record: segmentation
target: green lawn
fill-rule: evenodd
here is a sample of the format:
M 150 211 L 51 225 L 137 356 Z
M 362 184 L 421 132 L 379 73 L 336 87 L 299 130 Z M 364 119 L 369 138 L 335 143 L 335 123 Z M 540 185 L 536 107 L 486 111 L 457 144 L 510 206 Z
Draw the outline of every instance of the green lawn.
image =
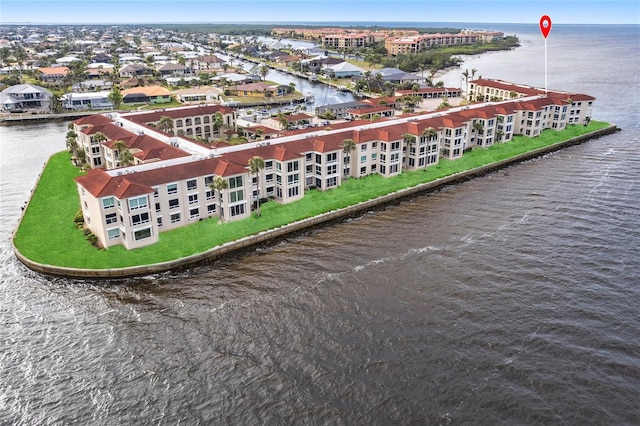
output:
M 338 188 L 323 192 L 316 190 L 306 191 L 304 199 L 284 206 L 270 200 L 262 206 L 262 216 L 231 223 L 218 223 L 217 219 L 208 219 L 174 230 L 161 233 L 159 243 L 150 246 L 129 251 L 122 246 L 113 247 L 106 250 L 97 250 L 86 241 L 81 230 L 76 229 L 72 221 L 79 208 L 79 199 L 73 178 L 82 174 L 71 164 L 68 152 L 61 152 L 52 156 L 47 164 L 29 205 L 15 235 L 14 244 L 23 255 L 36 262 L 57 266 L 98 269 L 143 265 L 172 260 L 201 252 L 220 244 L 299 220 L 375 198 L 389 193 L 514 156 L 596 130 L 607 127 L 608 123 L 593 121 L 587 126 L 572 126 L 560 132 L 546 130 L 537 139 L 518 136 L 512 141 L 485 149 L 476 149 L 453 161 L 440 160 L 439 164 L 425 170 L 403 173 L 397 177 L 389 178 L 374 175 L 359 179 L 350 179 Z

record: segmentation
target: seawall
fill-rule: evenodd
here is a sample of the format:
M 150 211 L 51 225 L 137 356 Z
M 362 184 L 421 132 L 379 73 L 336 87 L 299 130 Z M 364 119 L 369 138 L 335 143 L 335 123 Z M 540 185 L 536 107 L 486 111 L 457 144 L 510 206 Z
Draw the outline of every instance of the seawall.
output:
M 69 268 L 43 264 L 32 261 L 20 253 L 14 244 L 13 248 L 17 258 L 30 269 L 43 274 L 70 278 L 89 279 L 117 279 L 161 273 L 180 269 L 214 260 L 239 251 L 252 249 L 258 245 L 265 244 L 321 226 L 351 217 L 398 202 L 405 198 L 435 191 L 444 186 L 460 182 L 492 172 L 555 151 L 619 131 L 618 127 L 613 124 L 608 127 L 509 158 L 476 168 L 444 177 L 437 180 L 394 192 L 380 197 L 289 224 L 273 229 L 265 231 L 214 247 L 204 252 L 171 261 L 146 265 L 109 269 L 91 269 Z

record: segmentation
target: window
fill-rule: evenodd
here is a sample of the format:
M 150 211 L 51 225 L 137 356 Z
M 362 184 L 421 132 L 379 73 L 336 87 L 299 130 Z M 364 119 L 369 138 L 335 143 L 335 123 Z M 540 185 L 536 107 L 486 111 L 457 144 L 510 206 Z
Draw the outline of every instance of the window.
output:
M 134 226 L 149 222 L 149 213 L 143 213 L 139 214 L 133 215 L 131 217 L 131 222 L 133 226 Z
M 296 173 L 288 176 L 288 183 L 289 185 L 296 184 L 299 182 L 299 174 Z
M 204 179 L 204 184 L 205 186 L 209 186 L 213 183 L 214 177 L 213 175 L 209 175 L 211 176 L 206 176 Z
M 366 165 L 365 167 L 361 167 L 360 170 L 360 175 L 362 175 L 366 174 Z
M 199 212 L 199 208 L 192 208 L 194 209 L 190 209 L 190 218 L 192 219 L 196 218 L 200 216 Z
M 362 155 L 360 158 L 360 162 L 363 163 L 365 163 L 367 161 L 367 157 L 366 155 Z
M 197 187 L 197 181 L 196 179 L 192 179 L 187 181 L 187 190 L 195 190 Z
M 245 213 L 245 205 L 243 204 L 239 204 L 241 205 L 238 205 L 230 207 L 231 217 L 241 215 Z
M 171 209 L 178 208 L 179 206 L 179 200 L 177 199 L 171 199 L 173 200 L 169 200 L 169 208 Z
M 167 194 L 173 194 L 177 193 L 177 184 L 175 183 L 171 184 L 167 184 Z
M 160 203 L 155 203 L 155 208 L 156 212 L 159 212 L 161 209 Z
M 115 206 L 115 201 L 114 197 L 107 197 L 102 200 L 103 208 L 106 209 L 111 208 Z
M 157 217 L 157 223 L 158 227 L 162 227 L 163 225 L 163 218 L 161 217 Z
M 388 172 L 393 173 L 397 173 L 398 171 L 398 164 L 395 164 L 390 166 L 390 171 Z
M 399 150 L 400 144 L 400 142 L 392 142 L 391 145 L 391 150 Z
M 119 230 L 118 228 L 115 228 L 107 230 L 107 236 L 109 240 L 111 240 L 119 238 L 120 234 Z
M 135 198 L 129 199 L 129 208 L 130 210 L 134 210 L 144 208 L 148 207 L 147 206 L 147 196 L 142 196 Z
M 390 162 L 397 162 L 399 159 L 399 153 L 392 153 L 390 157 Z
M 107 214 L 105 217 L 106 224 L 110 224 L 118 222 L 117 221 L 117 217 L 116 213 L 111 213 L 113 214 Z
M 287 164 L 288 171 L 289 173 L 300 170 L 299 169 L 299 162 L 297 161 L 292 161 Z
M 367 151 L 367 144 L 365 143 L 360 145 L 361 147 L 361 152 L 363 152 Z
M 192 194 L 188 196 L 188 200 L 189 204 L 196 204 L 198 201 L 198 194 Z
M 312 159 L 313 155 L 312 153 L 306 153 L 305 159 L 307 162 L 311 162 L 313 158 Z
M 337 177 L 327 178 L 327 187 L 333 187 L 337 185 Z
M 377 153 L 372 153 L 371 156 L 371 160 L 375 161 L 377 158 Z
M 337 174 L 337 165 L 333 164 L 335 165 L 331 165 L 327 166 L 327 175 Z
M 276 171 L 281 171 L 282 169 L 282 163 L 281 163 L 277 161 L 276 162 Z
M 299 195 L 299 187 L 295 186 L 288 189 L 288 196 L 291 197 L 295 197 L 295 196 Z
M 243 183 L 242 176 L 237 176 L 235 177 L 229 178 L 229 189 L 232 189 L 238 187 L 242 187 L 243 185 Z
M 208 205 L 207 206 L 207 212 L 208 214 L 212 214 L 216 212 L 216 204 L 210 204 Z
M 387 149 L 387 144 L 383 142 L 381 142 L 381 149 L 382 151 L 386 151 Z
M 135 231 L 134 234 L 134 240 L 136 241 L 148 238 L 150 238 L 152 234 L 151 232 L 151 228 L 146 228 L 144 229 Z
M 315 162 L 319 164 L 323 163 L 322 162 L 322 158 L 320 154 L 316 154 L 316 160 Z
M 335 151 L 334 153 L 330 153 L 326 155 L 327 162 L 333 162 L 337 161 L 337 154 Z
M 214 199 L 215 195 L 213 190 L 207 190 L 205 194 L 207 200 L 209 200 Z
M 243 190 L 240 190 L 236 191 L 232 191 L 229 193 L 229 197 L 230 203 L 235 203 L 243 200 L 244 198 L 244 194 L 243 196 L 244 191 Z
M 158 193 L 158 187 L 154 187 L 153 190 L 154 188 L 154 198 L 158 198 L 159 194 Z
M 273 160 L 269 160 L 265 161 L 265 169 L 269 170 L 273 168 Z
M 181 219 L 181 214 L 179 213 L 175 213 L 170 215 L 170 219 L 171 223 L 175 223 L 180 221 Z
M 272 174 L 267 174 L 265 177 L 266 182 L 268 183 L 273 182 L 273 176 L 275 176 L 271 173 Z

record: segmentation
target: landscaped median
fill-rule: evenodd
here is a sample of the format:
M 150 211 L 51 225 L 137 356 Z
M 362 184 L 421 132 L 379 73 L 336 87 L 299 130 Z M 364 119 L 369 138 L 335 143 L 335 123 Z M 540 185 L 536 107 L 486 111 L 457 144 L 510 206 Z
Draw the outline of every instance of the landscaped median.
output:
M 52 155 L 43 171 L 14 236 L 14 247 L 17 257 L 30 268 L 46 274 L 90 278 L 126 277 L 161 272 L 185 266 L 257 244 L 333 220 L 352 215 L 413 194 L 428 191 L 453 182 L 471 177 L 595 137 L 614 132 L 618 128 L 607 123 L 593 121 L 587 126 L 572 126 L 560 132 L 546 130 L 536 139 L 517 135 L 513 141 L 483 149 L 475 149 L 454 161 L 440 160 L 439 164 L 420 171 L 405 172 L 396 177 L 390 178 L 374 175 L 358 179 L 350 179 L 337 188 L 323 192 L 316 190 L 306 191 L 304 199 L 284 206 L 271 201 L 261 205 L 262 215 L 231 223 L 220 223 L 215 217 L 160 234 L 158 243 L 134 250 L 126 250 L 122 245 L 100 250 L 88 243 L 82 231 L 76 228 L 73 219 L 79 209 L 79 199 L 74 178 L 81 174 L 71 163 L 67 151 Z

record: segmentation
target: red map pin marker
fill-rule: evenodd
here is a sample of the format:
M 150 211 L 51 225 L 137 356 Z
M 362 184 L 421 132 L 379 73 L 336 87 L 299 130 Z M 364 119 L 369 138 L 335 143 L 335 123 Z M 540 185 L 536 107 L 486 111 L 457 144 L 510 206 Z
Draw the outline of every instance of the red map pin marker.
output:
M 541 17 L 540 22 L 540 28 L 541 32 L 545 39 L 546 39 L 548 35 L 550 32 L 552 24 L 550 17 L 546 15 L 545 15 Z

